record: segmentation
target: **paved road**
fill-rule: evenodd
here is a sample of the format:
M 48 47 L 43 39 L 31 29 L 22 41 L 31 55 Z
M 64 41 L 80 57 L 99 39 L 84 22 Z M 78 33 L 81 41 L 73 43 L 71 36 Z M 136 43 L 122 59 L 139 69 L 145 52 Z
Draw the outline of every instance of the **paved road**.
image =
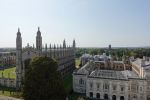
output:
M 2 96 L 0 96 L 0 100 L 20 100 L 22 99 L 17 99 L 12 97 Z

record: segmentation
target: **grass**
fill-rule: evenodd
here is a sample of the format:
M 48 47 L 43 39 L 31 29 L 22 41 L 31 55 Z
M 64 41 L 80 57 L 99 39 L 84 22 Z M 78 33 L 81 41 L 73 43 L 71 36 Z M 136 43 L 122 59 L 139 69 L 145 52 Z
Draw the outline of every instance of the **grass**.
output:
M 15 88 L 6 87 L 2 86 L 0 86 L 0 95 L 12 97 L 21 98 L 22 96 L 22 92 L 17 92 Z
M 8 90 L 0 90 L 0 95 L 5 96 L 13 97 L 18 98 L 22 98 L 22 93 L 21 92 L 17 92 Z
M 6 78 L 8 78 L 9 75 L 11 79 L 12 78 L 15 79 L 16 77 L 16 72 L 15 74 L 16 67 L 11 67 L 13 68 L 3 69 L 5 70 L 0 70 L 0 77 L 2 77 L 2 73 L 3 73 L 3 77 Z
M 0 86 L 0 95 L 13 97 L 20 98 L 21 96 L 21 92 L 16 92 L 15 88 L 11 88 L 2 86 Z M 14 79 L 16 78 L 16 72 L 15 74 L 16 68 L 17 67 L 12 67 L 7 69 L 1 70 L 0 71 L 0 77 L 2 77 L 2 72 L 3 74 L 4 79 L 5 78 L 9 78 L 7 77 Z
M 77 58 L 75 60 L 76 68 L 79 68 L 80 60 L 81 59 Z
M 11 95 L 10 91 L 4 91 L 0 90 L 0 95 L 7 96 L 11 96 Z

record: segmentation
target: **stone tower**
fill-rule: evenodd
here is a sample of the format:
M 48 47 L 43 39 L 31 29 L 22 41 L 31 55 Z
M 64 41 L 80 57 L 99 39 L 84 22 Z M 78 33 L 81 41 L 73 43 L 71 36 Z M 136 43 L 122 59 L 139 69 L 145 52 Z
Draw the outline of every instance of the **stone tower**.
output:
M 73 49 L 77 48 L 76 47 L 76 43 L 74 38 L 73 43 Z
M 66 43 L 64 38 L 63 44 L 63 48 L 66 48 Z
M 39 26 L 38 29 L 36 39 L 36 48 L 39 53 L 40 56 L 42 52 L 42 38 Z
M 23 69 L 22 62 L 22 39 L 19 27 L 18 30 L 16 40 L 16 87 L 19 89 L 21 87 L 22 73 Z

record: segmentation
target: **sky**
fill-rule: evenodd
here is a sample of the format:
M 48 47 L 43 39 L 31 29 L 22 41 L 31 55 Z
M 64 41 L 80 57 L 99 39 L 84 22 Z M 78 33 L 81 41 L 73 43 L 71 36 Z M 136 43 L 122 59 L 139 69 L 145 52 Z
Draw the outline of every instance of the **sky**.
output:
M 23 44 L 25 47 L 28 43 L 31 45 L 35 44 L 36 33 L 39 26 L 42 34 L 43 42 L 43 46 L 45 43 L 50 44 L 61 44 L 65 38 L 67 45 L 72 45 L 73 39 L 75 39 L 77 47 L 107 47 L 110 43 L 114 47 L 129 47 L 146 46 L 150 46 L 150 0 L 0 0 L 0 47 L 16 47 L 16 34 L 19 26 L 21 32 Z

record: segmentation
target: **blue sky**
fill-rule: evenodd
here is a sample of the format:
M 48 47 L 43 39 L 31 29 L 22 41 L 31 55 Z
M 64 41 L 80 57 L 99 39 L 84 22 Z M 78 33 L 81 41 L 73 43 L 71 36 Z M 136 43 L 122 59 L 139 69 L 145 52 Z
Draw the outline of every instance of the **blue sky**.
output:
M 105 47 L 110 44 L 115 47 L 124 47 L 128 46 L 132 47 L 141 46 L 150 46 L 150 0 L 0 0 L 0 37 L 1 35 L 0 43 L 0 47 L 15 47 L 17 28 L 19 27 L 22 34 L 23 46 L 24 46 L 28 43 L 35 44 L 35 38 L 38 25 L 42 33 L 43 40 L 43 44 L 48 43 L 52 43 L 52 44 L 56 43 L 61 44 L 64 38 L 65 38 L 68 45 L 72 44 L 73 39 L 75 39 L 78 47 Z

